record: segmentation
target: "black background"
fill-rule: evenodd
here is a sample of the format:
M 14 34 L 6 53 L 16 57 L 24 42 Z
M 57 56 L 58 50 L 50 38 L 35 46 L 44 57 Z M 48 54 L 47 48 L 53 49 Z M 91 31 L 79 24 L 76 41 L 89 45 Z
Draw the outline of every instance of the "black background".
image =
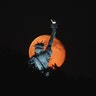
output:
M 2 30 L 0 36 L 0 53 L 1 65 L 4 65 L 1 67 L 3 75 L 3 76 L 8 79 L 15 80 L 19 82 L 23 82 L 22 81 L 26 82 L 34 80 L 40 80 L 44 79 L 48 80 L 50 79 L 54 81 L 54 82 L 57 80 L 61 80 L 63 83 L 65 79 L 66 81 L 77 80 L 83 80 L 95 80 L 96 78 L 95 73 L 95 69 L 96 65 L 92 62 L 90 57 L 91 55 L 93 59 L 93 55 L 89 54 L 91 53 L 91 48 L 93 48 L 93 44 L 94 38 L 92 38 L 93 33 L 92 29 L 92 25 L 93 15 L 94 15 L 93 10 L 90 4 L 78 2 L 71 2 L 67 3 L 59 2 L 39 2 L 41 1 L 29 4 L 25 4 L 25 2 L 19 3 L 14 2 L 12 5 L 5 3 L 1 10 L 2 14 L 2 24 L 1 28 Z M 52 76 L 49 78 L 42 78 L 41 76 L 34 73 L 31 73 L 27 66 L 28 56 L 28 51 L 30 43 L 34 40 L 37 36 L 45 34 L 51 34 L 51 30 L 50 25 L 51 24 L 50 19 L 54 19 L 57 21 L 58 27 L 56 36 L 64 45 L 66 49 L 67 55 L 67 57 L 65 62 L 58 71 L 54 72 Z

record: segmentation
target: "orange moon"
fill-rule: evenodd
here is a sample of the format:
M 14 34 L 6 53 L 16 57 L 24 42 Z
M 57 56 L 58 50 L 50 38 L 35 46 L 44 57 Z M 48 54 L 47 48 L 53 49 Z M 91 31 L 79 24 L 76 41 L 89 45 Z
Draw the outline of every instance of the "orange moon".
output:
M 61 42 L 61 41 L 56 38 L 55 38 L 53 42 L 52 46 L 51 50 L 52 48 L 52 54 L 50 60 L 48 64 L 48 66 L 53 68 L 54 69 L 52 65 L 56 64 L 59 68 L 63 63 L 64 65 L 64 62 L 66 58 L 66 51 L 64 46 Z M 34 45 L 35 47 L 35 44 L 43 42 L 41 43 L 44 43 L 44 50 L 45 50 L 48 44 L 49 38 L 50 40 L 50 35 L 41 35 L 39 36 L 32 41 L 29 47 L 29 58 L 30 58 L 34 55 L 35 49 Z

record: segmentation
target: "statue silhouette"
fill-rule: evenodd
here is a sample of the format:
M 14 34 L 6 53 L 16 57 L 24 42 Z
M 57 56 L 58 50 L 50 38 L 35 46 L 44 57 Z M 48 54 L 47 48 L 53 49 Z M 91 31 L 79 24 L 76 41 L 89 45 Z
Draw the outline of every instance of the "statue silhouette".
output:
M 44 44 L 42 43 L 37 43 L 35 46 L 35 55 L 30 58 L 28 62 L 28 65 L 32 68 L 38 70 L 42 73 L 45 73 L 46 76 L 49 76 L 49 72 L 45 70 L 49 69 L 48 68 L 48 63 L 52 54 L 52 50 L 51 49 L 53 42 L 54 38 L 55 38 L 57 26 L 56 21 L 51 20 L 52 24 L 51 25 L 52 31 L 51 36 L 49 40 L 48 45 L 46 48 L 46 50 L 43 50 L 44 46 Z

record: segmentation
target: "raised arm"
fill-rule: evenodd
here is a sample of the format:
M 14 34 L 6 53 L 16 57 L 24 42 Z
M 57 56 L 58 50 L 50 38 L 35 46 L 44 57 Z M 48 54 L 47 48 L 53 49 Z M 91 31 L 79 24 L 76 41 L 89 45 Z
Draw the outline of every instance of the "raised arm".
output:
M 51 20 L 52 24 L 51 25 L 52 31 L 51 36 L 49 40 L 47 48 L 49 49 L 49 47 L 50 49 L 53 43 L 53 41 L 56 35 L 56 31 L 57 27 L 56 21 Z

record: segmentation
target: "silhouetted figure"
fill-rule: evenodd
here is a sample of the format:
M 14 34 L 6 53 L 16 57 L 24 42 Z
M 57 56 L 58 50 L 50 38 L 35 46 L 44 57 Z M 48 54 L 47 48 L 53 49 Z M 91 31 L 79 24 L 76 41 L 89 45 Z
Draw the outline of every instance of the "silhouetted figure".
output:
M 51 49 L 53 42 L 54 38 L 55 38 L 57 26 L 56 21 L 51 20 L 52 24 L 51 23 L 52 33 L 48 43 L 48 47 L 47 45 L 45 52 L 44 49 L 43 51 L 44 45 L 43 43 L 37 43 L 35 46 L 35 55 L 30 58 L 28 62 L 28 65 L 32 68 L 40 71 L 40 72 L 45 74 L 45 76 L 49 76 L 49 71 L 46 69 L 48 69 L 48 65 L 50 58 L 52 54 L 52 50 Z
M 59 69 L 59 68 L 56 63 L 53 65 L 52 64 L 53 68 L 58 69 Z

